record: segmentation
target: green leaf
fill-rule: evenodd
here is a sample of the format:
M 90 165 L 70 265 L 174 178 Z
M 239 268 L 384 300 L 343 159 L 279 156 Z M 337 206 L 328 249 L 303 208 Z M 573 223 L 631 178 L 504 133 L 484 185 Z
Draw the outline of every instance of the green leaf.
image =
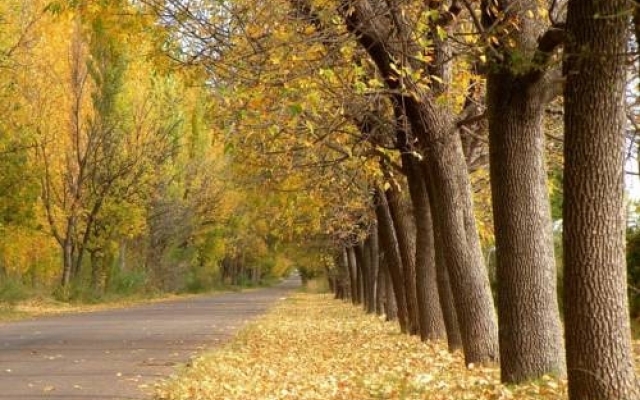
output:
M 296 116 L 302 113 L 303 109 L 301 105 L 299 104 L 290 104 L 288 110 L 291 116 Z

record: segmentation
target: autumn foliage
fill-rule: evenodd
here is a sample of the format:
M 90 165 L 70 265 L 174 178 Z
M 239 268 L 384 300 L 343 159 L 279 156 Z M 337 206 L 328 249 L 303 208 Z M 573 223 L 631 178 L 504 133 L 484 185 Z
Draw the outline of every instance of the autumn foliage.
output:
M 571 400 L 640 398 L 632 357 L 624 253 L 624 149 L 636 140 L 637 88 L 633 87 L 640 21 L 638 5 L 622 0 L 497 1 L 291 0 L 260 1 L 154 0 L 7 0 L 0 3 L 0 233 L 0 283 L 16 283 L 66 299 L 103 299 L 113 292 L 203 291 L 222 285 L 258 285 L 298 269 L 305 279 L 324 275 L 336 297 L 397 322 L 402 333 L 421 336 L 425 361 L 457 365 L 450 380 L 483 388 L 477 395 L 511 396 L 508 390 L 493 383 L 491 368 L 500 364 L 501 382 L 555 390 L 549 375 L 568 376 Z M 410 391 L 444 382 L 434 372 L 402 378 L 381 367 Z M 384 376 L 375 389 L 366 385 L 363 369 L 352 382 L 354 395 L 404 396 L 386 391 Z M 462 349 L 464 363 L 432 344 L 445 342 L 452 353 Z M 326 303 L 327 319 L 345 308 Z M 444 397 L 468 396 L 450 385 Z M 465 363 L 489 367 L 464 372 Z M 348 384 L 338 376 L 327 387 Z M 320 318 L 322 306 L 309 307 Z M 326 320 L 312 326 L 322 332 Z
M 217 350 L 196 358 L 175 377 L 159 384 L 156 390 L 156 398 L 164 400 L 200 400 L 216 398 L 234 400 L 263 399 L 281 400 L 296 399 L 390 399 L 469 399 L 504 400 L 508 399 L 547 400 L 566 398 L 566 382 L 547 376 L 525 385 L 514 387 L 501 384 L 497 368 L 470 365 L 465 367 L 460 353 L 451 354 L 443 343 L 424 343 L 417 338 L 401 335 L 396 325 L 376 316 L 368 315 L 325 294 L 296 294 L 279 303 L 264 317 L 250 324 L 230 343 Z

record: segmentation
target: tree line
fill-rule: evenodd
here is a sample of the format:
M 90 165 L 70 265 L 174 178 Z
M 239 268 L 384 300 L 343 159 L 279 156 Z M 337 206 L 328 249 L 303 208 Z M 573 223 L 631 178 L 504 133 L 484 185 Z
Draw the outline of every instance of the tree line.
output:
M 0 16 L 13 15 L 15 31 L 3 34 L 1 66 L 7 65 L 2 88 L 16 106 L 0 124 L 7 137 L 3 162 L 14 175 L 25 160 L 32 166 L 23 181 L 8 173 L 2 185 L 20 187 L 19 198 L 32 200 L 27 211 L 4 195 L 5 222 L 24 228 L 26 219 L 40 226 L 26 241 L 54 239 L 57 244 L 50 257 L 61 257 L 61 287 L 88 273 L 97 288 L 108 277 L 104 265 L 143 264 L 157 286 L 170 287 L 188 274 L 196 285 L 214 276 L 236 283 L 292 268 L 325 270 L 335 294 L 398 321 L 401 331 L 429 340 L 446 340 L 451 350 L 462 350 L 466 363 L 499 363 L 503 382 L 516 383 L 551 374 L 568 375 L 570 399 L 639 398 L 632 356 L 626 278 L 624 184 L 626 136 L 635 126 L 627 80 L 634 72 L 636 3 L 620 0 L 524 1 L 520 0 L 444 1 L 349 0 L 211 1 L 146 0 L 145 1 L 43 2 L 30 14 L 7 8 Z M 555 246 L 550 195 L 561 215 L 562 245 Z M 490 278 L 483 250 L 495 247 L 495 277 Z M 41 50 L 35 28 L 43 30 L 54 46 Z M 70 55 L 62 63 L 55 51 Z M 562 254 L 562 269 L 558 269 L 557 250 Z M 24 214 L 20 224 L 11 219 Z
M 447 340 L 451 350 L 462 348 L 467 363 L 499 361 L 503 382 L 516 383 L 551 374 L 568 375 L 570 399 L 638 398 L 638 389 L 632 357 L 626 284 L 623 187 L 625 135 L 625 91 L 629 17 L 634 9 L 630 3 L 569 1 L 564 15 L 540 21 L 540 4 L 519 2 L 483 2 L 477 30 L 488 35 L 495 29 L 502 32 L 486 46 L 481 73 L 486 81 L 484 103 L 488 134 L 489 160 L 496 253 L 496 300 L 495 309 L 476 233 L 465 152 L 461 138 L 468 119 L 478 116 L 465 108 L 457 115 L 438 103 L 438 91 L 445 80 L 446 61 L 425 66 L 410 57 L 422 50 L 413 40 L 411 22 L 401 14 L 402 5 L 357 1 L 345 2 L 342 11 L 346 26 L 371 59 L 388 88 L 394 90 L 390 100 L 396 120 L 396 140 L 410 201 L 404 200 L 394 184 L 377 188 L 371 203 L 376 217 L 362 239 L 355 238 L 337 253 L 331 283 L 337 297 L 363 303 L 367 312 L 385 310 L 389 318 L 397 318 L 404 332 L 420 335 L 423 340 Z M 563 244 L 564 337 L 557 300 L 556 271 L 546 174 L 543 120 L 547 104 L 562 93 L 564 121 Z M 434 61 L 451 55 L 450 43 L 437 32 L 449 28 L 461 10 L 455 1 L 440 11 L 432 29 Z M 433 85 L 422 89 L 416 81 L 398 71 L 398 66 L 419 72 L 439 67 Z
M 209 103 L 208 78 L 202 71 L 182 70 L 168 55 L 174 39 L 168 29 L 142 4 L 128 1 L 87 2 L 9 0 L 0 5 L 0 134 L 0 267 L 0 299 L 14 301 L 33 294 L 52 293 L 61 300 L 100 300 L 110 295 L 180 291 L 201 291 L 224 285 L 254 285 L 282 274 L 292 261 L 274 250 L 281 241 L 265 224 L 247 229 L 253 211 L 285 201 L 283 196 L 266 204 L 252 187 L 234 178 L 242 172 L 232 164 L 231 147 L 224 144 L 221 131 L 212 128 L 215 116 Z
M 425 2 L 362 0 L 328 1 L 293 0 L 281 3 L 278 11 L 263 3 L 225 2 L 218 6 L 203 2 L 225 18 L 203 18 L 192 11 L 199 5 L 173 2 L 172 16 L 189 20 L 189 38 L 199 45 L 178 54 L 185 63 L 202 66 L 220 79 L 217 89 L 233 93 L 226 122 L 244 145 L 244 162 L 260 164 L 282 175 L 281 182 L 303 179 L 308 164 L 324 178 L 322 196 L 325 221 L 326 246 L 336 249 L 327 272 L 336 295 L 397 320 L 403 332 L 420 335 L 423 340 L 447 340 L 451 350 L 462 349 L 467 363 L 500 363 L 503 382 L 514 383 L 538 378 L 546 374 L 567 375 L 571 399 L 637 398 L 639 394 L 632 357 L 625 262 L 624 162 L 628 65 L 635 63 L 630 27 L 636 4 L 624 1 L 431 1 Z M 549 134 L 560 131 L 562 152 L 555 167 L 562 173 L 562 314 L 558 301 L 557 272 L 549 194 Z M 496 259 L 495 301 L 482 252 L 482 229 L 478 230 L 478 192 L 489 190 Z M 359 197 L 360 207 L 344 208 L 346 187 Z M 478 170 L 485 170 L 484 189 L 477 189 Z M 159 10 L 167 10 L 164 2 L 148 2 Z M 225 43 L 224 34 L 240 37 Z

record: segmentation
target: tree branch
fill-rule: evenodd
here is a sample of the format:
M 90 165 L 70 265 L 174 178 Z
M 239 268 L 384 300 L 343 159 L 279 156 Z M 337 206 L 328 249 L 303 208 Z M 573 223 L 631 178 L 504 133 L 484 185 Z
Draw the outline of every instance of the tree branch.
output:
M 539 71 L 546 67 L 557 48 L 564 44 L 566 37 L 566 33 L 564 28 L 564 24 L 558 24 L 549 28 L 538 40 L 538 47 L 533 58 L 533 63 Z

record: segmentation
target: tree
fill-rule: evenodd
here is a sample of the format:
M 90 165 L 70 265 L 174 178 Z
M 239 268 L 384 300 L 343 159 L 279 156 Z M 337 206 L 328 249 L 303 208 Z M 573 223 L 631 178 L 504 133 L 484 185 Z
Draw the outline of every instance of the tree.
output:
M 569 390 L 569 398 L 573 400 L 639 399 L 640 394 L 633 364 L 626 285 L 623 191 L 624 108 L 625 70 L 630 5 L 628 1 L 569 0 L 567 15 L 567 35 L 565 72 L 566 76 L 565 97 L 565 156 L 563 217 L 564 289 L 565 331 Z
M 435 192 L 442 215 L 442 242 L 446 248 L 445 257 L 455 297 L 457 314 L 467 363 L 497 361 L 498 357 L 496 320 L 487 275 L 484 269 L 479 240 L 475 225 L 468 172 L 459 135 L 449 133 L 457 129 L 451 110 L 439 104 L 424 84 L 417 81 L 409 71 L 423 71 L 428 69 L 421 61 L 421 47 L 413 41 L 409 23 L 403 19 L 401 7 L 394 2 L 385 3 L 374 1 L 342 1 L 340 9 L 347 28 L 356 38 L 363 49 L 367 51 L 389 89 L 398 91 L 396 101 L 404 107 L 403 112 L 410 124 L 414 135 L 423 146 L 422 150 L 428 161 L 430 178 L 439 189 Z
M 561 30 L 546 23 L 548 11 L 540 8 L 536 2 L 506 1 L 484 1 L 482 15 L 485 32 L 493 41 L 487 45 L 487 110 L 489 126 L 490 169 L 496 250 L 497 296 L 500 348 L 501 374 L 503 382 L 518 382 L 537 378 L 547 373 L 562 374 L 564 369 L 561 330 L 556 290 L 556 271 L 550 209 L 546 181 L 543 118 L 546 104 L 554 87 L 553 81 L 557 68 L 550 66 L 555 47 L 560 44 Z
M 37 159 L 42 170 L 41 179 L 42 200 L 52 235 L 60 245 L 63 261 L 61 285 L 66 288 L 73 279 L 81 276 L 85 255 L 89 248 L 96 255 L 111 237 L 108 233 L 114 226 L 104 222 L 102 210 L 105 204 L 115 204 L 113 196 L 120 196 L 126 202 L 146 191 L 152 164 L 172 153 L 174 144 L 172 136 L 175 126 L 155 124 L 148 119 L 163 116 L 149 113 L 149 106 L 155 99 L 142 96 L 151 81 L 134 81 L 146 74 L 131 67 L 150 67 L 138 61 L 131 65 L 131 54 L 136 50 L 143 50 L 151 40 L 147 37 L 135 44 L 127 43 L 128 33 L 141 30 L 141 26 L 129 21 L 116 21 L 118 12 L 129 10 L 129 6 L 114 2 L 106 2 L 94 7 L 85 7 L 84 3 L 50 16 L 46 32 L 52 40 L 39 46 L 40 59 L 31 66 L 34 80 L 24 84 L 27 100 L 32 111 L 30 126 L 38 140 Z M 68 63 L 60 61 L 54 52 L 69 52 Z M 43 78 L 47 73 L 52 74 L 56 79 Z M 131 89 L 135 85 L 138 93 Z M 175 115 L 179 110 L 171 110 Z
M 429 181 L 427 187 L 430 198 L 431 216 L 432 214 L 436 268 L 437 270 L 437 279 L 439 299 L 447 335 L 448 348 L 452 352 L 462 348 L 462 340 L 455 306 L 455 302 L 449 277 L 449 274 L 444 254 L 445 250 L 442 239 L 441 213 L 438 212 L 439 206 L 433 193 L 437 190 L 434 186 L 432 181 Z
M 413 215 L 407 200 L 402 196 L 398 187 L 398 183 L 394 182 L 386 192 L 387 202 L 392 218 L 401 262 L 408 316 L 409 330 L 410 334 L 420 334 L 420 318 L 418 300 L 416 288 L 415 249 L 416 245 L 415 240 L 415 235 L 411 226 Z
M 407 175 L 409 190 L 413 206 L 413 215 L 416 227 L 414 256 L 415 260 L 416 286 L 416 295 L 418 302 L 419 326 L 420 337 L 424 340 L 442 340 L 446 335 L 446 328 L 440 300 L 439 288 L 437 282 L 437 269 L 436 265 L 434 227 L 428 192 L 420 161 L 405 148 L 402 154 L 403 168 Z
M 397 315 L 402 333 L 410 333 L 409 311 L 408 311 L 403 274 L 402 263 L 399 247 L 392 216 L 386 194 L 382 189 L 378 188 L 375 193 L 375 208 L 380 238 L 380 246 L 383 253 L 385 265 L 390 277 L 390 282 L 393 287 L 397 309 Z
M 63 139 L 54 133 L 50 135 L 49 131 L 44 131 L 39 144 L 39 154 L 43 163 L 42 187 L 44 204 L 52 233 L 61 247 L 63 255 L 61 286 L 68 286 L 73 276 L 79 271 L 85 249 L 78 248 L 78 238 L 83 236 L 80 220 L 88 193 L 89 168 L 96 168 L 95 153 L 100 142 L 99 135 L 108 133 L 97 129 L 87 128 L 87 113 L 85 107 L 89 101 L 89 74 L 86 62 L 87 51 L 83 36 L 82 19 L 77 15 L 72 23 L 73 31 L 69 52 L 70 52 L 69 78 L 68 82 L 71 100 L 68 105 L 69 123 Z M 52 142 L 63 146 L 62 158 L 55 158 L 56 152 L 51 149 Z M 95 101 L 101 101 L 100 95 L 96 94 Z M 63 210 L 63 215 L 57 216 L 58 210 Z

